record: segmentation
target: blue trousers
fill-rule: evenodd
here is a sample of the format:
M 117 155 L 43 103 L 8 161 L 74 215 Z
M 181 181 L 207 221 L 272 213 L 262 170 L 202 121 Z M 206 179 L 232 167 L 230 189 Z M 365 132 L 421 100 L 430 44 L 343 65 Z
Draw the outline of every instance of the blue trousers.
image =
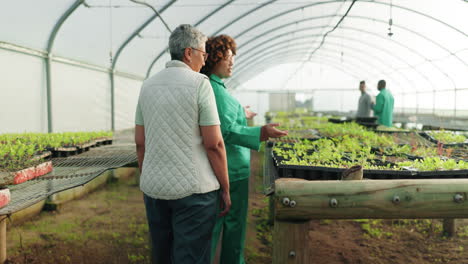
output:
M 210 264 L 210 251 L 212 232 L 216 220 L 219 192 L 217 191 L 201 194 L 194 194 L 184 198 L 175 200 L 168 200 L 154 199 L 144 194 L 144 199 L 150 234 L 151 238 L 152 254 L 152 263 L 157 264 Z

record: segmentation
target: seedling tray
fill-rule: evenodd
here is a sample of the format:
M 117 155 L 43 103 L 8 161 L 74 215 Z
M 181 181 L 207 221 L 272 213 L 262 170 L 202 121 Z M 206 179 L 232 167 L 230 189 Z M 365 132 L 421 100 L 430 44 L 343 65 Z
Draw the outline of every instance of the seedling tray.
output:
M 439 179 L 459 178 L 468 178 L 468 170 L 449 170 L 447 171 L 419 171 L 418 174 L 418 178 L 427 179 L 434 179 L 441 178 Z
M 428 140 L 433 143 L 437 144 L 440 142 L 437 140 L 428 133 L 426 132 L 428 131 L 422 131 L 418 133 L 420 134 L 420 135 Z M 465 142 L 461 143 L 443 143 L 443 147 L 457 147 L 468 146 L 468 143 L 465 139 Z
M 78 148 L 76 147 L 61 147 L 57 148 L 53 148 L 49 150 L 52 152 L 52 157 L 68 157 L 74 155 L 76 155 L 78 152 Z
M 316 166 L 309 166 L 287 165 L 277 165 L 278 176 L 281 178 L 298 178 L 308 180 L 340 180 L 342 173 L 347 169 L 343 168 L 324 167 Z M 418 175 L 416 171 L 404 170 L 370 170 L 364 169 L 364 178 L 371 179 L 417 179 Z

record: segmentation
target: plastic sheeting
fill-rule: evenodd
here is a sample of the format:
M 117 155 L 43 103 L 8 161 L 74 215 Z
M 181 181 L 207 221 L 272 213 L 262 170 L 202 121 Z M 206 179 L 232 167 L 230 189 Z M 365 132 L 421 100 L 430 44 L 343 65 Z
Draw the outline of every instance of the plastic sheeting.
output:
M 353 1 L 331 0 L 326 1 L 284 0 L 176 0 L 145 0 L 158 11 L 171 30 L 183 22 L 195 25 L 208 35 L 224 33 L 235 37 L 239 47 L 233 77 L 226 82 L 231 89 L 257 91 L 254 79 L 265 73 L 271 82 L 264 89 L 268 90 L 277 83 L 285 84 L 277 89 L 312 90 L 320 91 L 325 87 L 317 85 L 323 77 L 319 72 L 308 73 L 307 67 L 321 67 L 323 72 L 333 72 L 335 83 L 342 90 L 331 90 L 326 96 L 314 98 L 328 108 L 338 106 L 333 98 L 340 98 L 343 88 L 355 92 L 358 80 L 367 80 L 373 90 L 378 79 L 386 79 L 395 95 L 397 107 L 433 112 L 437 108 L 460 114 L 467 110 L 468 70 L 468 2 L 461 0 L 362 0 L 356 1 L 338 27 L 324 37 L 341 20 Z M 170 33 L 150 7 L 127 0 L 46 1 L 19 0 L 0 3 L 0 68 L 5 75 L 0 76 L 1 104 L 9 112 L 0 114 L 0 132 L 23 131 L 47 131 L 47 85 L 45 61 L 51 55 L 51 88 L 53 127 L 55 131 L 79 129 L 74 124 L 83 124 L 87 128 L 108 129 L 112 127 L 111 119 L 113 115 L 116 129 L 133 125 L 133 111 L 141 82 L 150 75 L 162 69 L 168 60 L 167 44 Z M 275 66 L 283 67 L 285 73 L 278 77 L 268 72 Z M 74 111 L 67 110 L 61 105 L 75 98 Z M 72 113 L 83 107 L 89 110 L 87 114 Z M 18 107 L 20 97 L 30 103 Z M 19 120 L 23 113 L 29 113 L 28 120 Z M 113 87 L 109 73 L 115 71 Z M 115 106 L 114 113 L 110 109 L 113 100 Z M 299 72 L 310 77 L 298 77 Z M 286 75 L 294 62 L 293 71 Z M 389 18 L 393 21 L 390 31 Z M 59 60 L 68 60 L 66 65 Z

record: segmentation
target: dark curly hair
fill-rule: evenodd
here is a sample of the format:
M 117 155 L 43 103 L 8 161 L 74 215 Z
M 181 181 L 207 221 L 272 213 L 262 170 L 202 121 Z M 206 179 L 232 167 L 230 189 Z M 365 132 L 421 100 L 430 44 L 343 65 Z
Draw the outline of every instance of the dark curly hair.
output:
M 237 46 L 233 38 L 225 34 L 212 37 L 208 38 L 206 45 L 206 51 L 209 55 L 203 67 L 200 72 L 208 76 L 210 76 L 215 65 L 221 60 L 226 59 L 228 50 L 231 50 L 233 55 L 236 55 L 236 50 Z

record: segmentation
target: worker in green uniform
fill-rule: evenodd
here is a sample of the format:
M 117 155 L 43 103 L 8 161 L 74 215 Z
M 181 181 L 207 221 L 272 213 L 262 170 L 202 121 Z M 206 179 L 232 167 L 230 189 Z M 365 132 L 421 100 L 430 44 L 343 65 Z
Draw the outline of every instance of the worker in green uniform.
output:
M 221 131 L 225 144 L 228 163 L 228 171 L 230 184 L 231 208 L 228 214 L 217 219 L 213 232 L 212 243 L 212 259 L 213 261 L 219 240 L 221 244 L 220 264 L 244 264 L 244 248 L 246 232 L 246 226 L 248 207 L 248 193 L 250 170 L 250 150 L 259 150 L 261 141 L 287 135 L 287 131 L 282 131 L 275 128 L 280 124 L 270 124 L 260 127 L 248 127 L 246 118 L 255 115 L 247 108 L 243 108 L 235 98 L 229 94 L 222 79 L 226 78 L 231 76 L 236 52 L 236 42 L 226 34 L 210 38 L 206 43 L 206 51 L 209 55 L 201 72 L 209 76 L 214 93 L 221 125 Z
M 390 127 L 392 126 L 393 113 L 394 103 L 394 99 L 392 94 L 386 88 L 386 84 L 385 80 L 379 80 L 377 87 L 380 92 L 377 96 L 375 105 L 373 105 L 374 115 L 378 117 L 378 124 Z

